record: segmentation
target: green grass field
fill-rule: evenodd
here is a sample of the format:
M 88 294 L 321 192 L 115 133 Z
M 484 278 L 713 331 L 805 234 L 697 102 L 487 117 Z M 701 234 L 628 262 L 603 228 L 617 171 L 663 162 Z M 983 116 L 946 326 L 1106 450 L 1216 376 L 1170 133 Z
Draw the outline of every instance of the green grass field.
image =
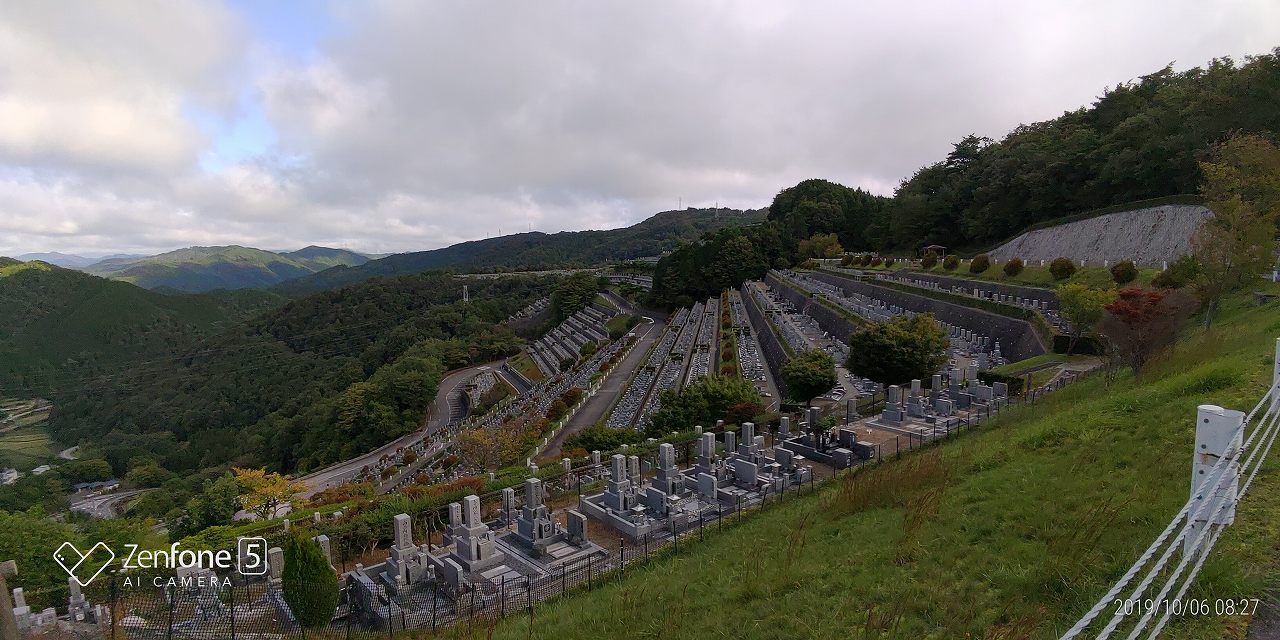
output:
M 775 506 L 699 544 L 681 545 L 681 552 L 635 568 L 597 588 L 536 607 L 533 616 L 510 617 L 491 630 L 495 638 L 1056 638 L 1099 597 L 1163 528 L 1187 498 L 1196 406 L 1205 402 L 1248 410 L 1271 382 L 1271 360 L 1280 331 L 1280 304 L 1252 308 L 1236 299 L 1209 333 L 1193 327 L 1173 354 L 1150 365 L 1139 379 L 1124 374 L 1109 389 L 1103 376 L 1093 376 L 1028 407 L 1017 407 L 986 428 L 882 465 L 844 474 L 811 496 Z M 1278 577 L 1276 541 L 1280 539 L 1280 469 L 1273 452 L 1188 597 L 1207 598 L 1259 597 Z M 1245 619 L 1209 617 L 1177 619 L 1163 638 L 1242 638 Z M 484 637 L 490 629 L 454 630 L 446 635 Z
M 23 425 L 13 430 L 0 434 L 0 467 L 11 466 L 25 472 L 50 460 L 56 455 L 51 440 L 43 425 L 45 419 L 41 418 L 33 423 L 20 419 L 17 424 Z
M 544 375 L 526 351 L 522 351 L 508 359 L 510 366 L 524 375 L 529 381 L 536 382 L 544 379 Z

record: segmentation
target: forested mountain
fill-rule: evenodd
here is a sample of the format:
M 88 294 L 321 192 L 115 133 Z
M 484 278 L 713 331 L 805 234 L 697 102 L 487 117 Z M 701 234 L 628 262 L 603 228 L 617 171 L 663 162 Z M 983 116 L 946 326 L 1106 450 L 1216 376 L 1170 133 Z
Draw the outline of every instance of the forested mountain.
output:
M 692 209 L 659 213 L 633 226 L 614 230 L 548 233 L 530 232 L 461 243 L 440 249 L 391 255 L 357 267 L 331 269 L 283 284 L 276 289 L 287 294 L 307 293 L 342 286 L 377 276 L 394 276 L 439 269 L 473 272 L 492 270 L 531 270 L 593 266 L 613 261 L 656 255 L 674 248 L 679 241 L 695 239 L 699 234 L 728 226 L 754 224 L 764 219 L 764 210 Z
M 169 296 L 41 262 L 22 262 L 0 257 L 0 357 L 0 395 L 51 395 L 66 385 L 90 389 L 95 378 L 136 362 L 164 356 L 202 335 L 280 303 L 281 297 L 264 291 L 220 292 L 199 295 Z
M 29 253 L 16 256 L 17 260 L 26 262 L 29 261 L 40 261 L 60 267 L 77 269 L 85 267 L 99 261 L 99 259 L 55 252 L 49 252 L 47 253 Z
M 972 134 L 961 139 L 946 158 L 922 168 L 903 182 L 892 198 L 882 198 L 824 180 L 808 180 L 777 194 L 765 225 L 708 235 L 663 259 L 655 269 L 655 299 L 670 304 L 703 295 L 726 279 L 761 275 L 767 265 L 790 265 L 801 259 L 799 242 L 816 234 L 836 233 L 843 247 L 852 250 L 909 251 L 930 244 L 967 249 L 991 246 L 1033 224 L 1084 211 L 1159 197 L 1195 194 L 1201 181 L 1199 164 L 1215 145 L 1239 133 L 1258 133 L 1273 139 L 1280 130 L 1280 51 L 1246 59 L 1242 65 L 1225 58 L 1177 74 L 1169 66 L 1137 80 L 1108 89 L 1092 104 L 1048 121 L 1019 126 L 998 142 Z M 739 264 L 727 275 L 725 263 Z
M 165 289 L 186 292 L 200 292 L 218 289 L 263 288 L 335 266 L 356 266 L 369 262 L 367 257 L 346 250 L 312 246 L 294 252 L 278 253 L 234 245 L 217 247 L 191 247 L 149 257 L 109 259 L 86 266 L 85 270 L 96 275 L 130 282 L 149 289 Z
M 510 314 L 551 291 L 552 279 L 521 277 L 470 281 L 471 303 L 460 303 L 463 281 L 433 272 L 393 279 L 374 279 L 353 287 L 308 296 L 188 346 L 175 357 L 156 360 L 96 381 L 90 394 L 70 387 L 56 397 L 49 428 L 63 442 L 89 442 L 121 473 L 153 462 L 176 472 L 229 463 L 291 471 L 315 468 L 368 450 L 417 428 L 445 370 L 514 353 L 521 341 L 502 323 Z

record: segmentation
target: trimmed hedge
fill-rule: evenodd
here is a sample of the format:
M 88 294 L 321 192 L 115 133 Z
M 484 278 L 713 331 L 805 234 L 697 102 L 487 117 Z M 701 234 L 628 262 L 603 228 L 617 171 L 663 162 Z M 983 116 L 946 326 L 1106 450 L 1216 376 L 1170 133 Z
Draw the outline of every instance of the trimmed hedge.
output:
M 1024 391 L 1024 378 L 1005 375 L 988 370 L 978 372 L 978 379 L 982 382 L 988 385 L 992 385 L 997 382 L 1002 382 L 1007 384 L 1009 388 L 1009 394 L 1012 396 L 1022 395 Z

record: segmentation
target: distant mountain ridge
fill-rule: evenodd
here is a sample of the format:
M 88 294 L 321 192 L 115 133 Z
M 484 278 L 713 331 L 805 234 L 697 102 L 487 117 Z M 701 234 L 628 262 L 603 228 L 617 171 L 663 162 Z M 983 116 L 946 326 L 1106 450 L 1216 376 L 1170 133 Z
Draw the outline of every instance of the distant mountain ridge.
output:
M 336 266 L 359 266 L 369 261 L 367 257 L 349 250 L 310 246 L 293 252 L 277 253 L 249 247 L 231 246 L 190 247 L 149 257 L 106 259 L 88 266 L 84 270 L 95 275 L 132 283 L 145 288 L 194 293 L 220 289 L 264 288 Z
M 765 219 L 766 210 L 706 209 L 690 209 L 662 212 L 632 226 L 619 229 L 548 233 L 530 232 L 465 242 L 434 250 L 395 254 L 356 266 L 337 267 L 288 281 L 276 287 L 277 291 L 290 295 L 297 295 L 341 287 L 378 276 L 391 277 L 442 269 L 472 272 L 487 270 L 526 270 L 594 266 L 609 262 L 656 255 L 672 249 L 682 242 L 696 240 L 701 234 L 726 227 L 756 224 Z
M 60 267 L 77 269 L 85 267 L 99 261 L 101 259 L 57 252 L 45 252 L 41 253 L 29 253 L 16 256 L 17 261 L 28 262 L 37 260 Z
M 76 270 L 57 267 L 41 261 L 21 262 L 0 256 L 0 340 L 0 394 L 36 393 L 47 394 L 65 384 L 81 384 L 90 392 L 101 376 L 129 363 L 166 356 L 189 341 L 235 321 L 279 305 L 281 297 L 264 291 L 225 291 L 196 295 L 168 296 L 123 282 L 107 280 Z

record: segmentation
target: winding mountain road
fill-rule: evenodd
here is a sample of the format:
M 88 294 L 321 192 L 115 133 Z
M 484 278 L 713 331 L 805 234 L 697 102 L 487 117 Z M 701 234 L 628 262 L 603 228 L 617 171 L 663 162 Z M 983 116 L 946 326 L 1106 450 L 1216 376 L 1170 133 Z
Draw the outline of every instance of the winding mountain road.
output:
M 383 456 L 410 445 L 444 428 L 448 424 L 450 413 L 449 398 L 453 392 L 477 374 L 487 369 L 497 370 L 501 366 L 502 360 L 460 369 L 447 373 L 441 381 L 435 398 L 430 406 L 422 427 L 366 454 L 330 466 L 298 478 L 307 488 L 300 496 L 306 499 L 325 489 L 343 484 L 358 474 L 362 468 L 375 463 Z

